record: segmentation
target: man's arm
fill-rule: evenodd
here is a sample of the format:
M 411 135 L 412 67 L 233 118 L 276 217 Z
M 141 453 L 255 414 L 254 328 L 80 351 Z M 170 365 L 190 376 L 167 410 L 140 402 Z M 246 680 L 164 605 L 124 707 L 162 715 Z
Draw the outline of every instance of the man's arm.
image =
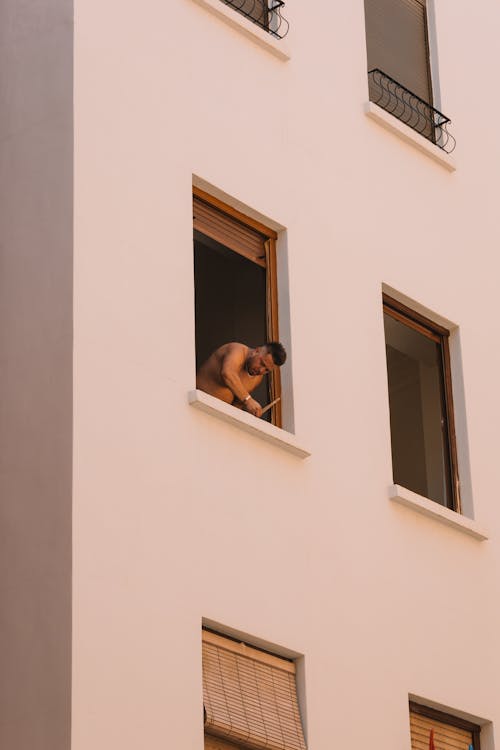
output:
M 245 365 L 248 350 L 246 346 L 239 344 L 234 344 L 229 346 L 227 351 L 222 360 L 221 367 L 221 378 L 224 383 L 231 391 L 237 400 L 241 402 L 243 409 L 256 416 L 260 417 L 262 413 L 262 408 L 258 402 L 249 396 L 250 395 L 242 383 L 239 374 Z

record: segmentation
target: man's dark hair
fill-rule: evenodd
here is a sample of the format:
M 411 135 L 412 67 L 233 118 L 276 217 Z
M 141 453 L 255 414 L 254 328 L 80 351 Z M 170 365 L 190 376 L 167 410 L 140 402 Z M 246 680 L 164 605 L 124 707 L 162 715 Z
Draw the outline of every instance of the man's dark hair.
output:
M 286 352 L 283 346 L 280 342 L 270 342 L 266 344 L 267 351 L 272 355 L 274 364 L 280 366 L 284 364 L 286 360 L 287 356 Z

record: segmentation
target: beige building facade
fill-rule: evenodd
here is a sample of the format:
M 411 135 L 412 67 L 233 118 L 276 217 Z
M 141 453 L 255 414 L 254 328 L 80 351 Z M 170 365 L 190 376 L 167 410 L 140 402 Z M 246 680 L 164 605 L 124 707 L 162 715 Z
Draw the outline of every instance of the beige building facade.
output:
M 7 750 L 136 750 L 140 748 L 266 747 L 320 750 L 336 747 L 428 750 L 431 728 L 436 730 L 436 750 L 447 750 L 446 725 L 464 732 L 455 750 L 494 750 L 500 716 L 500 513 L 495 491 L 499 416 L 497 172 L 499 165 L 496 55 L 500 8 L 491 0 L 474 7 L 461 0 L 362 0 L 241 4 L 238 0 L 149 0 L 145 3 L 48 0 L 31 5 L 7 0 L 2 11 L 5 131 L 2 141 L 1 352 L 3 390 L 0 426 L 2 590 L 0 745 Z M 233 659 L 284 660 L 295 682 L 301 732 L 298 740 L 255 739 L 251 716 L 246 739 L 209 711 L 205 741 L 202 708 L 212 687 L 203 679 L 202 630 L 215 649 L 228 638 Z M 274 335 L 283 342 L 289 358 L 259 398 L 282 398 L 263 420 L 196 390 L 196 368 L 212 346 L 233 339 L 255 346 Z

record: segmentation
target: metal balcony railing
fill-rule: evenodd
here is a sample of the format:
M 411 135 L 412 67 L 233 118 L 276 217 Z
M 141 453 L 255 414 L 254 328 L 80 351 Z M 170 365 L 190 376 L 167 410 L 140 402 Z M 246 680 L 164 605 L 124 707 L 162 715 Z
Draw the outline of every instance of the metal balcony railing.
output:
M 374 69 L 368 72 L 369 84 L 369 99 L 373 102 L 425 137 L 448 154 L 452 152 L 456 145 L 455 138 L 448 132 L 447 127 L 451 123 L 450 119 L 405 87 L 379 69 Z
M 285 3 L 284 0 L 220 0 L 227 5 L 233 8 L 273 36 L 281 39 L 288 33 L 289 27 L 289 23 L 281 14 L 281 10 Z

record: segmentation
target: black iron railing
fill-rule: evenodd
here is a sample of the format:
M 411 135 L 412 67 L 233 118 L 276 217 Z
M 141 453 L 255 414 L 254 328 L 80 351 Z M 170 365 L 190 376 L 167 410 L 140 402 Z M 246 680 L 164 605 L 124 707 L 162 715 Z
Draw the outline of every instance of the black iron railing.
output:
M 233 8 L 272 35 L 281 39 L 288 33 L 289 27 L 288 21 L 281 14 L 281 10 L 285 3 L 284 0 L 220 0 L 227 5 Z
M 455 138 L 448 132 L 447 128 L 451 121 L 435 108 L 379 69 L 374 69 L 368 72 L 369 84 L 369 99 L 432 142 L 448 154 L 454 150 L 456 143 Z

